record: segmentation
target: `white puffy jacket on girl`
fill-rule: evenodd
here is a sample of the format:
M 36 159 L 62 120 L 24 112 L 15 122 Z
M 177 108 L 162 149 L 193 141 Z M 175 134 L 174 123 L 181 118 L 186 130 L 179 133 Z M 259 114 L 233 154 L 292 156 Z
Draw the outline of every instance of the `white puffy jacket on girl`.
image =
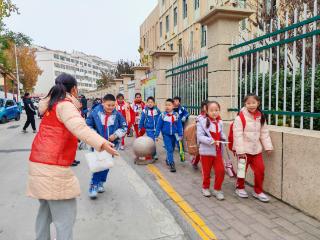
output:
M 266 122 L 262 127 L 260 121 L 261 117 L 254 118 L 253 114 L 250 113 L 245 107 L 240 110 L 243 112 L 246 122 L 245 128 L 243 130 L 243 125 L 241 120 L 239 116 L 237 116 L 234 122 L 233 129 L 233 138 L 234 136 L 233 150 L 235 150 L 237 154 L 248 154 L 255 155 L 260 153 L 263 151 L 263 147 L 266 151 L 273 150 L 273 147 L 268 128 Z

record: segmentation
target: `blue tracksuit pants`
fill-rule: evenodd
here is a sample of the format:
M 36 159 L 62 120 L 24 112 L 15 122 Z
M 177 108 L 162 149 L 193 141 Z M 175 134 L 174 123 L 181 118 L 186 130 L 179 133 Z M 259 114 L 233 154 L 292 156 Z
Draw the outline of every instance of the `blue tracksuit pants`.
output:
M 92 177 L 91 182 L 92 185 L 96 185 L 97 186 L 101 181 L 102 183 L 106 182 L 107 177 L 109 172 L 109 169 L 99 172 L 93 173 Z
M 155 130 L 148 130 L 147 128 L 146 133 L 146 135 L 151 138 L 152 138 L 155 143 Z M 154 157 L 156 154 L 155 152 Z
M 155 141 L 155 132 L 156 131 L 147 129 L 146 131 L 146 135 L 151 138 Z
M 167 163 L 169 164 L 173 164 L 174 162 L 174 157 L 173 155 L 176 143 L 176 137 L 173 135 L 163 135 L 163 142 L 164 140 L 165 147 L 167 154 Z

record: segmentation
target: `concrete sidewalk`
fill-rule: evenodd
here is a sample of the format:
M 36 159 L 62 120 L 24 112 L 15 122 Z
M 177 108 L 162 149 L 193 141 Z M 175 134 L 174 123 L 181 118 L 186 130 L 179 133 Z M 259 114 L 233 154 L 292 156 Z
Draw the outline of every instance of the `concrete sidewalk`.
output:
M 90 174 L 87 166 L 84 160 L 84 151 L 78 152 L 77 159 L 81 160 L 81 164 L 73 169 L 80 180 L 82 194 L 77 203 L 78 207 L 78 212 L 74 232 L 74 240 L 104 240 L 108 239 L 117 240 L 135 240 L 172 239 L 183 240 L 187 238 L 174 218 L 168 210 L 159 200 L 143 180 L 122 158 L 117 159 L 115 167 L 111 170 L 108 181 L 106 185 L 106 192 L 100 195 L 97 200 L 90 200 L 87 195 L 90 179 Z M 34 134 L 30 132 L 26 134 L 21 134 L 21 129 L 24 122 L 24 118 L 19 122 L 12 121 L 6 124 L 0 124 L 0 236 L 0 240 L 14 240 L 35 239 L 34 230 L 36 216 L 38 208 L 38 201 L 25 197 L 25 191 L 27 175 L 27 168 L 29 153 Z
M 201 171 L 201 164 L 199 170 L 194 170 L 191 165 L 189 160 L 190 156 L 186 156 L 187 162 L 181 163 L 177 152 L 175 154 L 177 173 L 170 173 L 165 163 L 165 153 L 162 145 L 164 144 L 160 141 L 157 145 L 157 151 L 160 159 L 154 164 L 161 172 L 174 188 L 191 206 L 202 218 L 208 227 L 212 230 L 219 240 L 261 240 L 265 239 L 274 240 L 282 239 L 289 240 L 313 240 L 320 239 L 320 222 L 314 219 L 309 217 L 303 213 L 272 197 L 270 203 L 263 203 L 258 201 L 251 196 L 247 199 L 239 199 L 234 193 L 235 180 L 226 176 L 223 185 L 223 190 L 225 194 L 225 201 L 217 201 L 214 197 L 208 198 L 203 197 L 201 191 L 202 182 Z M 132 147 L 133 138 L 128 138 L 125 154 L 129 156 L 133 156 Z M 252 187 L 247 186 L 247 190 L 251 195 Z M 141 168 L 147 170 L 144 166 L 138 166 Z

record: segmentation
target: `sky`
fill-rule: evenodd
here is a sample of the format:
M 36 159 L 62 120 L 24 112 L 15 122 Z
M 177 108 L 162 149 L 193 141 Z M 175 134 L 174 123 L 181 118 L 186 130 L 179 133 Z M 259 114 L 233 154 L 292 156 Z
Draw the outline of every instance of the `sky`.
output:
M 61 50 L 69 52 L 76 50 L 89 54 L 96 55 L 102 58 L 114 61 L 121 59 L 139 61 L 139 27 L 152 10 L 157 5 L 157 0 L 12 0 L 19 7 L 20 15 L 12 15 L 6 22 L 9 29 L 17 32 L 21 32 L 29 36 L 33 39 L 33 43 L 47 48 Z

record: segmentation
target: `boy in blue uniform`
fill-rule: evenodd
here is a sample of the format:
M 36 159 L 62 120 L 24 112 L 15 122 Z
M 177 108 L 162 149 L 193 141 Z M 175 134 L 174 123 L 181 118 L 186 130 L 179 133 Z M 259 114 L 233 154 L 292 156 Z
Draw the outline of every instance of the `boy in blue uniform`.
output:
M 146 131 L 146 135 L 151 138 L 155 141 L 155 136 L 156 128 L 158 121 L 159 117 L 161 114 L 160 110 L 155 106 L 155 101 L 154 97 L 148 97 L 147 101 L 147 105 L 142 112 L 141 117 L 139 124 L 139 131 L 140 133 L 142 129 L 145 129 Z M 152 157 L 154 157 L 154 160 L 158 160 L 158 158 L 156 154 Z
M 179 115 L 179 117 L 182 122 L 182 123 L 184 127 L 185 123 L 188 119 L 190 115 L 188 111 L 187 111 L 185 107 L 181 106 L 181 98 L 177 96 L 173 98 L 174 104 L 174 112 L 177 112 Z
M 186 121 L 187 121 L 190 115 L 188 111 L 187 111 L 185 107 L 181 106 L 181 97 L 176 96 L 176 97 L 173 98 L 174 104 L 174 112 L 176 112 L 179 116 L 179 118 L 182 122 L 183 129 L 184 129 Z M 179 142 L 177 139 L 176 143 L 178 147 L 179 151 L 180 149 L 180 147 Z M 182 143 L 182 149 L 184 150 L 183 140 Z
M 127 131 L 127 125 L 125 120 L 121 114 L 115 108 L 115 103 L 116 99 L 112 94 L 108 94 L 104 96 L 102 104 L 95 107 L 90 114 L 86 121 L 87 125 L 97 131 L 97 133 L 104 137 L 106 139 L 115 144 L 115 148 L 119 148 L 122 137 L 124 137 Z M 104 187 L 103 185 L 106 181 L 109 170 L 108 168 L 107 170 L 95 173 L 92 176 L 90 188 L 89 193 L 90 198 L 95 199 L 98 193 L 104 193 Z
M 155 138 L 158 139 L 160 132 L 162 133 L 166 151 L 167 153 L 167 159 L 166 161 L 170 168 L 171 173 L 172 172 L 176 172 L 173 153 L 174 153 L 175 144 L 176 144 L 177 137 L 181 140 L 183 136 L 183 130 L 182 123 L 178 115 L 178 114 L 173 111 L 174 106 L 173 105 L 173 99 L 167 99 L 165 105 L 165 112 L 162 113 L 160 117 L 157 125 L 155 134 Z

